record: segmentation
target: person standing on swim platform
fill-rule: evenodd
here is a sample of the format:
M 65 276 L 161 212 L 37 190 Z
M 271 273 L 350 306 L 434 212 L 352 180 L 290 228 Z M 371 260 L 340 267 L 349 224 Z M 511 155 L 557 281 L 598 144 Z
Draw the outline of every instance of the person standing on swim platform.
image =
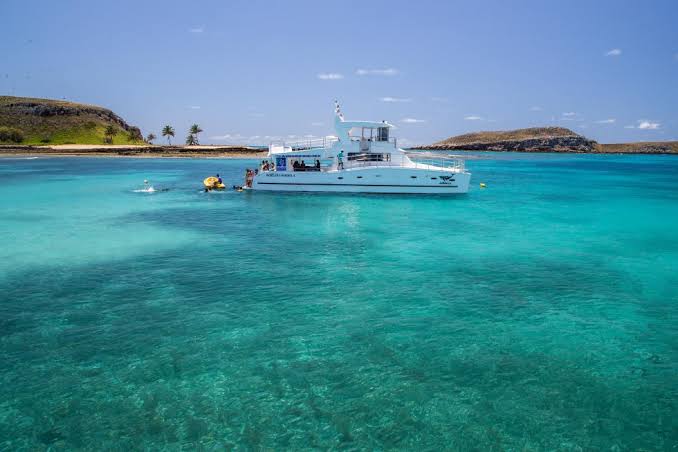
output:
M 343 154 L 343 149 L 338 153 L 337 158 L 337 169 L 344 169 L 343 160 L 344 152 Z

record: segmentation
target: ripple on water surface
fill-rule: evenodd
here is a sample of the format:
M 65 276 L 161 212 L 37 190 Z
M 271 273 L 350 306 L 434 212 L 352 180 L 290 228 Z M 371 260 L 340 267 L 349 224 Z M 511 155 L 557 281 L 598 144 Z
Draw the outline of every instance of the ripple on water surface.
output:
M 676 321 L 678 243 L 677 160 L 665 157 L 567 156 L 521 156 L 513 160 L 505 155 L 468 161 L 475 180 L 489 184 L 462 197 L 284 195 L 225 192 L 216 197 L 199 191 L 203 176 L 219 172 L 228 185 L 240 183 L 247 161 L 206 160 L 46 159 L 0 162 L 0 233 L 7 239 L 0 250 L 0 386 L 0 449 L 223 449 L 238 448 L 473 449 L 581 450 L 669 449 L 677 444 L 678 336 Z M 170 191 L 151 194 L 131 192 L 145 179 Z M 40 171 L 46 182 L 39 190 L 17 174 Z

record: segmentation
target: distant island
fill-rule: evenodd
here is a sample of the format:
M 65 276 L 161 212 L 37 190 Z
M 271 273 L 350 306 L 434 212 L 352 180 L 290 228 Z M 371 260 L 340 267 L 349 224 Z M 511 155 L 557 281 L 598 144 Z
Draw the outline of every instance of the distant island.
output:
M 465 134 L 448 138 L 444 140 L 428 145 L 413 147 L 414 150 L 456 150 L 479 151 L 512 152 L 556 152 L 579 153 L 635 153 L 658 154 L 678 154 L 678 142 L 674 141 L 664 142 L 646 142 L 611 144 L 601 144 L 594 141 L 563 127 L 538 127 L 504 131 L 488 131 Z
M 129 124 L 121 117 L 110 110 L 102 107 L 59 100 L 6 96 L 0 96 L 0 154 L 102 155 L 190 157 L 262 156 L 267 153 L 262 148 L 243 146 L 198 146 L 198 134 L 202 131 L 196 123 L 190 127 L 185 146 L 169 145 L 170 140 L 174 137 L 174 128 L 168 125 L 163 127 L 162 134 L 168 141 L 168 146 L 152 144 L 157 137 L 150 133 L 144 138 L 139 128 Z M 678 142 L 650 142 L 602 144 L 562 127 L 539 127 L 504 131 L 491 131 L 470 133 L 453 137 L 428 145 L 411 148 L 417 150 L 452 150 L 518 152 L 623 153 L 668 154 L 678 154 Z
M 197 136 L 202 130 L 196 125 L 191 126 L 187 139 L 191 145 L 184 146 L 156 145 L 151 142 L 158 138 L 151 134 L 144 138 L 139 128 L 129 124 L 121 117 L 110 110 L 102 107 L 59 100 L 6 96 L 0 96 L 0 154 L 8 155 L 31 154 L 65 155 L 124 156 L 173 157 L 196 157 L 200 156 L 219 157 L 242 157 L 261 156 L 267 154 L 263 149 L 245 146 L 201 146 L 197 144 Z M 169 139 L 174 137 L 174 129 L 170 126 L 164 126 L 162 133 Z
M 0 141 L 4 144 L 52 145 L 67 144 L 111 144 L 120 145 L 141 143 L 143 139 L 139 128 L 128 124 L 119 116 L 108 109 L 97 106 L 58 100 L 5 96 L 0 96 Z

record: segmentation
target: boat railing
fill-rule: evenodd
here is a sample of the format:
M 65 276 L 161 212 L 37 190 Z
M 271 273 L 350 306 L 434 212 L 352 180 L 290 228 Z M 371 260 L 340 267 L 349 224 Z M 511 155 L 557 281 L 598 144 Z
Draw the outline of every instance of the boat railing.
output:
M 397 148 L 397 137 L 393 137 L 383 140 L 385 139 L 369 138 L 364 138 L 353 136 L 349 136 L 350 142 L 361 143 L 367 143 L 367 148 L 370 148 L 372 144 L 377 143 L 379 144 L 384 143 L 389 143 L 393 145 L 393 147 Z
M 410 156 L 412 162 L 419 167 L 424 166 L 432 166 L 441 167 L 446 169 L 465 170 L 465 162 L 461 159 L 444 157 L 434 158 L 429 157 L 425 158 L 413 158 Z
M 358 159 L 346 161 L 344 163 L 344 169 L 376 166 L 383 167 L 401 167 L 421 169 L 427 169 L 432 167 L 436 168 L 447 169 L 458 171 L 464 171 L 465 167 L 464 161 L 460 159 L 454 159 L 443 157 L 439 158 L 410 159 L 410 162 L 395 161 L 385 160 L 381 161 L 373 160 L 364 160 Z
M 317 138 L 312 138 L 290 142 L 284 141 L 274 141 L 270 143 L 270 148 L 289 148 L 293 151 L 320 148 L 329 148 L 338 141 L 338 138 L 333 136 L 327 136 L 329 137 Z

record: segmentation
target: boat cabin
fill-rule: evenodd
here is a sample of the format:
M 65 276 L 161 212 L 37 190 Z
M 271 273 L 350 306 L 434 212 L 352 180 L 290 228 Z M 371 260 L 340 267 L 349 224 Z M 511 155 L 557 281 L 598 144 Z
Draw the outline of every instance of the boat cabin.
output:
M 336 104 L 335 129 L 337 135 L 320 139 L 304 141 L 296 143 L 272 143 L 269 148 L 269 155 L 270 161 L 267 165 L 262 162 L 262 171 L 270 171 L 283 172 L 300 171 L 304 172 L 336 170 L 359 166 L 366 166 L 387 164 L 391 167 L 391 162 L 400 163 L 406 158 L 403 151 L 398 149 L 396 139 L 391 137 L 391 130 L 394 126 L 385 121 L 345 121 Z

